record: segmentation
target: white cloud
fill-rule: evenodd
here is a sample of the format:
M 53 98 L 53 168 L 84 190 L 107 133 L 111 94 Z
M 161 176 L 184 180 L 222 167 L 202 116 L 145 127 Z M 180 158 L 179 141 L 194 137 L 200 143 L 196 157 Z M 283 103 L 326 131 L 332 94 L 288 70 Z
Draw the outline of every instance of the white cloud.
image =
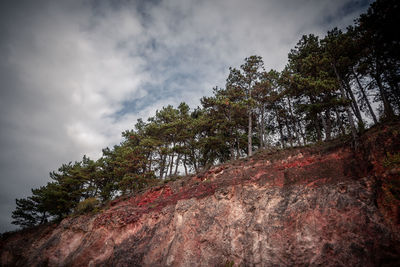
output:
M 48 180 L 48 172 L 69 161 L 79 160 L 84 154 L 98 158 L 102 148 L 116 144 L 121 140 L 121 131 L 132 128 L 137 119 L 154 115 L 156 110 L 170 104 L 177 105 L 184 100 L 195 108 L 201 96 L 209 95 L 214 85 L 224 86 L 229 66 L 238 67 L 246 56 L 257 54 L 263 56 L 267 68 L 281 68 L 286 64 L 286 55 L 303 34 L 312 33 L 323 34 L 330 27 L 348 25 L 360 10 L 347 14 L 336 16 L 347 0 L 335 1 L 242 1 L 236 0 L 206 1 L 171 0 L 154 3 L 150 1 L 140 2 L 123 2 L 125 6 L 116 6 L 103 1 L 100 5 L 85 1 L 81 2 L 53 1 L 40 4 L 36 2 L 19 6 L 12 5 L 1 14 L 0 31 L 3 37 L 0 47 L 0 77 L 3 83 L 0 95 L 1 144 L 4 152 L 0 155 L 0 169 L 3 204 L 0 211 L 6 221 L 0 222 L 2 229 L 9 229 L 8 221 L 13 199 L 29 194 L 30 188 L 42 185 Z M 330 18 L 329 23 L 324 23 L 326 18 Z

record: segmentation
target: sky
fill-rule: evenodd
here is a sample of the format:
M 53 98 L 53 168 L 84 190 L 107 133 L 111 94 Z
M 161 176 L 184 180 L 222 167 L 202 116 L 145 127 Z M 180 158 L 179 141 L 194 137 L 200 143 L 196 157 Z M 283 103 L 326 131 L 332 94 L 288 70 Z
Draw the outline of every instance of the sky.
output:
M 184 101 L 194 108 L 199 105 L 201 97 L 211 95 L 213 86 L 223 87 L 230 67 L 239 67 L 247 56 L 258 55 L 263 57 L 266 68 L 281 70 L 287 62 L 287 55 L 303 34 L 313 33 L 322 37 L 332 27 L 345 28 L 360 14 L 366 11 L 371 1 L 341 0 L 213 0 L 71 1 L 5 1 L 0 2 L 0 232 L 16 229 L 11 223 L 11 213 L 15 208 L 15 199 L 29 196 L 32 189 L 44 185 L 50 180 L 49 172 L 56 170 L 64 163 L 81 160 L 83 154 L 95 159 L 101 156 L 101 149 L 115 145 L 122 141 L 121 132 L 132 128 L 138 118 L 146 119 L 167 104 L 175 106 Z

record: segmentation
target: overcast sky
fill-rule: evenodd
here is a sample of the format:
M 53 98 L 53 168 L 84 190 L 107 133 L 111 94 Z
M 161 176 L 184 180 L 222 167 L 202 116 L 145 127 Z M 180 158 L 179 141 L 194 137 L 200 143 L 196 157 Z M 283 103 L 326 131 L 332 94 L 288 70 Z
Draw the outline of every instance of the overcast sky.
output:
M 224 86 L 229 66 L 237 67 L 243 63 L 245 57 L 255 54 L 263 57 L 266 67 L 281 70 L 287 62 L 287 54 L 303 34 L 313 33 L 321 36 L 335 26 L 343 28 L 352 23 L 359 14 L 365 11 L 371 1 L 331 0 L 240 0 L 98 1 L 0 1 L 0 167 L 0 232 L 11 230 L 11 213 L 15 206 L 15 198 L 28 197 L 31 189 L 46 184 L 49 180 L 49 172 L 57 169 L 63 163 L 78 160 L 85 154 L 95 159 L 101 155 L 101 149 L 119 143 L 122 131 L 132 128 L 138 118 L 146 119 L 163 106 L 170 104 L 176 106 L 183 101 L 187 102 L 192 108 L 198 106 L 201 96 L 210 95 L 214 86 Z

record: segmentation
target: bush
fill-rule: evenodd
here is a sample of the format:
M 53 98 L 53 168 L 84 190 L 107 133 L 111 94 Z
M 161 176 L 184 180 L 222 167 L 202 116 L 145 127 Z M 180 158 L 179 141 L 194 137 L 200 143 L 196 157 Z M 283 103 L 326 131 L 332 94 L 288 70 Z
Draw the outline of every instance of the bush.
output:
M 387 155 L 387 156 L 383 163 L 384 167 L 388 168 L 393 167 L 400 167 L 400 153 L 392 154 L 388 152 Z
M 77 207 L 75 209 L 75 214 L 81 214 L 88 213 L 94 211 L 97 207 L 99 203 L 99 202 L 96 198 L 92 197 L 90 198 L 88 198 L 78 203 Z

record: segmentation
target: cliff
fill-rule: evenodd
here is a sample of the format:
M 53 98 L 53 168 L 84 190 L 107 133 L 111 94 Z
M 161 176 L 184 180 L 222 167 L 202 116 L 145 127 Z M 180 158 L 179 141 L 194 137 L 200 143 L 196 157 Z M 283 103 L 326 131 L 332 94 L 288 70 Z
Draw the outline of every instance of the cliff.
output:
M 146 191 L 134 197 L 116 200 L 97 214 L 66 218 L 59 225 L 48 225 L 4 235 L 0 244 L 1 266 L 318 266 L 400 266 L 400 175 L 398 157 L 400 149 L 400 123 L 393 123 L 374 127 L 361 136 L 359 147 L 355 151 L 347 144 L 338 140 L 310 147 L 271 152 L 263 151 L 252 157 L 213 167 L 200 175 L 186 177 Z

